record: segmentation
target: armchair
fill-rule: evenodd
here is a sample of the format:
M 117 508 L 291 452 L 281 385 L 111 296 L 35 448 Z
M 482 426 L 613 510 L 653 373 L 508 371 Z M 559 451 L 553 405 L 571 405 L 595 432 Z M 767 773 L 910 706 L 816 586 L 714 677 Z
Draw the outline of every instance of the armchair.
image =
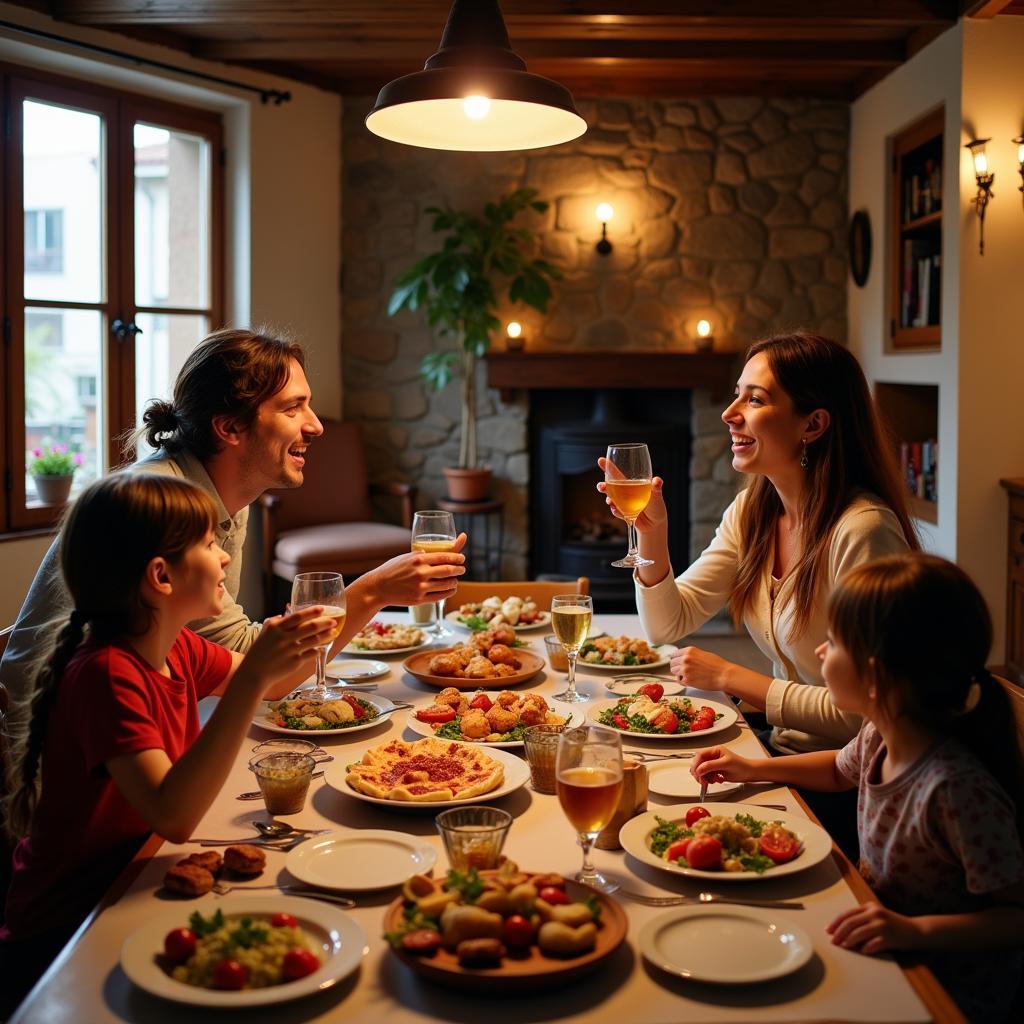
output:
M 274 577 L 290 581 L 296 573 L 311 571 L 340 571 L 346 578 L 355 577 L 398 554 L 409 551 L 415 487 L 404 483 L 369 484 L 360 424 L 324 421 L 324 435 L 311 444 L 304 473 L 305 481 L 301 488 L 266 492 L 261 498 L 263 537 L 263 573 L 266 614 L 274 609 Z M 370 498 L 376 493 L 400 499 L 401 526 L 375 521 Z

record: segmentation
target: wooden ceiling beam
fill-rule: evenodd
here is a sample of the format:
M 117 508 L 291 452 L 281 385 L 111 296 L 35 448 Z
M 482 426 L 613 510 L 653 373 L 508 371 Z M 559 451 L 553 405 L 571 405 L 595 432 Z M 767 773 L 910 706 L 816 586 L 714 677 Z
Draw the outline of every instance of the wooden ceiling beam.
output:
M 990 19 L 1002 13 L 1004 9 L 1010 6 L 1012 0 L 961 0 L 960 7 L 963 16 L 978 19 Z

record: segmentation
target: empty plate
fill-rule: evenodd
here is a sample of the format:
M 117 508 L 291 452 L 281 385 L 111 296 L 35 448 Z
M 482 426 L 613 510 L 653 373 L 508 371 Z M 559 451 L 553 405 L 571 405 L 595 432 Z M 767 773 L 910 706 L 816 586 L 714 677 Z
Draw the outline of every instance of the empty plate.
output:
M 337 658 L 326 665 L 326 675 L 332 678 L 347 680 L 364 679 L 370 679 L 388 674 L 390 668 L 386 663 L 374 660 Z
M 642 955 L 653 965 L 669 973 L 697 981 L 720 984 L 751 984 L 781 977 L 798 970 L 808 962 L 813 954 L 813 947 L 806 931 L 781 917 L 778 912 L 752 908 L 695 906 L 675 909 L 648 922 L 640 931 L 638 942 Z
M 700 794 L 700 785 L 691 773 L 692 760 L 681 760 L 654 761 L 647 764 L 648 776 L 648 789 L 652 792 L 664 796 L 682 799 L 698 799 Z M 727 782 L 708 785 L 708 798 L 717 799 L 742 787 L 742 783 Z
M 438 855 L 427 842 L 408 834 L 385 830 L 360 830 L 356 832 L 331 832 L 308 840 L 290 851 L 285 862 L 289 872 L 304 883 L 320 888 L 348 892 L 374 891 L 401 885 L 410 875 L 430 873 Z
M 664 696 L 670 696 L 684 692 L 684 686 L 676 680 L 670 677 L 635 673 L 616 677 L 605 684 L 605 689 L 614 694 L 621 696 L 629 695 L 637 692 L 641 686 L 650 683 L 656 683 L 662 686 Z

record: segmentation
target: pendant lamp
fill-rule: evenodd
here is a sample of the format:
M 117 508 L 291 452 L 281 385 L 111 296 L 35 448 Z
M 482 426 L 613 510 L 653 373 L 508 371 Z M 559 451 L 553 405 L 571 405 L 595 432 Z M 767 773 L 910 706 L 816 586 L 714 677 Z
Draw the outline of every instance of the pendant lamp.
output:
M 454 0 L 441 40 L 440 49 L 427 60 L 423 70 L 394 80 L 383 87 L 365 123 L 371 132 L 391 141 L 427 148 L 462 151 L 506 151 L 539 148 L 568 142 L 585 133 L 587 125 L 576 109 L 571 92 L 554 81 L 527 72 L 525 62 L 512 50 L 497 0 Z

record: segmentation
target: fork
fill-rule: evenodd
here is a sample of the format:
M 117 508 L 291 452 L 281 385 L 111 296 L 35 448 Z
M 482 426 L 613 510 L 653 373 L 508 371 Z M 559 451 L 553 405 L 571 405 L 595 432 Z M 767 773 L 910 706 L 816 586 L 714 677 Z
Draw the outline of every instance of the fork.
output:
M 696 756 L 696 752 L 660 754 L 644 751 L 623 750 L 623 755 L 632 758 L 636 758 L 646 763 L 651 761 L 655 761 L 669 759 L 691 759 Z
M 696 897 L 683 895 L 669 896 L 651 896 L 621 889 L 615 891 L 620 895 L 643 905 L 654 907 L 667 907 L 691 904 L 734 904 L 768 909 L 785 910 L 804 910 L 804 903 L 797 901 L 784 901 L 762 900 L 723 896 L 707 892 L 701 892 Z
M 225 895 L 232 892 L 241 893 L 257 890 L 275 890 L 282 893 L 316 899 L 337 904 L 343 907 L 352 908 L 356 906 L 355 902 L 349 898 L 332 893 L 305 887 L 285 885 L 233 885 L 216 880 L 211 890 L 220 895 Z
M 202 847 L 211 847 L 237 845 L 242 844 L 253 845 L 274 850 L 288 850 L 312 836 L 307 834 L 300 834 L 295 836 L 285 836 L 276 838 L 262 837 L 246 837 L 231 839 L 193 839 L 189 841 L 195 843 Z

